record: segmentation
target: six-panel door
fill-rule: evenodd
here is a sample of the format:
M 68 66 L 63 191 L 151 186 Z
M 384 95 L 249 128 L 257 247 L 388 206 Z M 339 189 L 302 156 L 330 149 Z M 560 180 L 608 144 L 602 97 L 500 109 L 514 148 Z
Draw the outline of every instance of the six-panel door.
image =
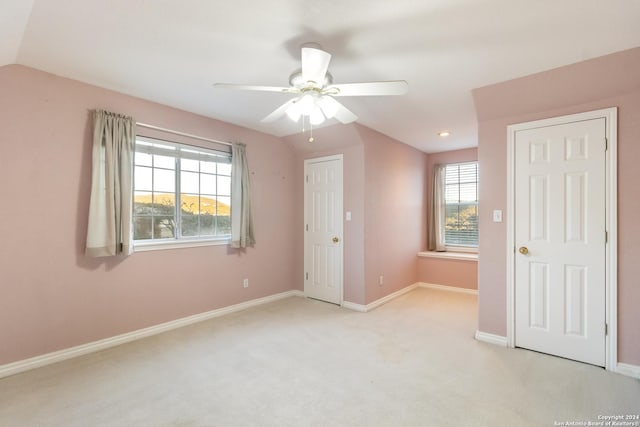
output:
M 605 119 L 601 118 L 519 131 L 515 135 L 515 346 L 556 355 L 601 366 L 605 365 L 605 149 Z

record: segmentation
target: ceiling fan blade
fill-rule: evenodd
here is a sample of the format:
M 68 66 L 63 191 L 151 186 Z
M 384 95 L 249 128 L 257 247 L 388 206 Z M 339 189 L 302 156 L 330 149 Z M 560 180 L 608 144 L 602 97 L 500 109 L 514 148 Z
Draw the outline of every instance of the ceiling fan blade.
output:
M 347 124 L 355 121 L 359 118 L 355 114 L 345 107 L 340 103 L 336 101 L 337 109 L 333 117 L 342 123 Z
M 259 91 L 273 92 L 288 93 L 296 93 L 298 92 L 295 88 L 287 87 L 259 86 L 255 85 L 227 84 L 229 83 L 214 83 L 212 87 L 216 88 L 231 89 L 236 90 Z
M 319 87 L 323 87 L 325 76 L 327 72 L 331 56 L 330 54 L 319 49 L 307 47 L 303 47 L 301 56 L 302 62 L 302 76 L 305 83 L 310 81 L 315 83 Z
M 274 122 L 281 117 L 284 116 L 287 110 L 293 103 L 297 101 L 298 98 L 293 98 L 285 103 L 261 120 L 261 122 L 266 123 Z
M 338 84 L 329 86 L 322 92 L 334 96 L 376 96 L 399 95 L 403 95 L 407 93 L 408 89 L 408 83 L 403 80 L 398 81 L 388 81 L 374 82 L 358 83 Z

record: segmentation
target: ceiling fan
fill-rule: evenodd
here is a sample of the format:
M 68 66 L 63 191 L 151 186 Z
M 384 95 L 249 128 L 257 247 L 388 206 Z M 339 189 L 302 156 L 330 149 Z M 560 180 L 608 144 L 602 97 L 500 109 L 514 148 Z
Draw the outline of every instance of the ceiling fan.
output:
M 286 94 L 294 94 L 298 96 L 289 100 L 261 120 L 266 123 L 274 121 L 286 115 L 297 123 L 303 116 L 303 131 L 305 117 L 312 126 L 320 124 L 326 120 L 334 118 L 344 124 L 351 123 L 359 117 L 333 98 L 337 97 L 403 95 L 408 91 L 408 83 L 403 80 L 337 84 L 333 84 L 333 76 L 327 71 L 331 58 L 331 54 L 318 48 L 305 45 L 301 48 L 301 69 L 291 74 L 288 87 L 260 86 L 219 83 L 215 83 L 213 87 L 240 90 L 275 92 Z

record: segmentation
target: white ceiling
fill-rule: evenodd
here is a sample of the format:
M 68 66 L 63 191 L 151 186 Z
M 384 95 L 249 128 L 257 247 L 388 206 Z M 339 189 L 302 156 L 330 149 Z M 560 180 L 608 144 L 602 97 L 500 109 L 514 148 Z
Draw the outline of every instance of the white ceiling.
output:
M 314 41 L 333 54 L 330 70 L 336 83 L 403 79 L 409 81 L 409 95 L 397 97 L 340 98 L 341 102 L 359 116 L 359 123 L 430 153 L 476 146 L 476 122 L 471 89 L 618 51 L 640 46 L 640 0 L 314 0 L 101 0 L 0 0 L 0 65 L 17 63 L 279 136 L 300 132 L 300 126 L 284 118 L 273 124 L 262 124 L 259 120 L 288 99 L 286 95 L 274 93 L 240 92 L 211 88 L 213 82 L 287 86 L 289 74 L 300 67 L 300 44 Z M 435 134 L 443 128 L 453 133 L 445 141 Z

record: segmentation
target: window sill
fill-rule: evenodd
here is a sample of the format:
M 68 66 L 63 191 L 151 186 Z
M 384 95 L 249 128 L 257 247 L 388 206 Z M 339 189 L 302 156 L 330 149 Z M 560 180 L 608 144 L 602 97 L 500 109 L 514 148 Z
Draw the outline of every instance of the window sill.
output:
M 456 252 L 445 252 L 427 251 L 419 252 L 418 255 L 419 257 L 458 260 L 477 262 L 478 260 L 478 253 Z
M 141 252 L 161 250 L 176 249 L 209 246 L 226 245 L 230 244 L 231 240 L 230 238 L 226 238 L 222 239 L 192 240 L 175 241 L 175 240 L 160 242 L 140 242 L 134 243 L 134 252 Z

